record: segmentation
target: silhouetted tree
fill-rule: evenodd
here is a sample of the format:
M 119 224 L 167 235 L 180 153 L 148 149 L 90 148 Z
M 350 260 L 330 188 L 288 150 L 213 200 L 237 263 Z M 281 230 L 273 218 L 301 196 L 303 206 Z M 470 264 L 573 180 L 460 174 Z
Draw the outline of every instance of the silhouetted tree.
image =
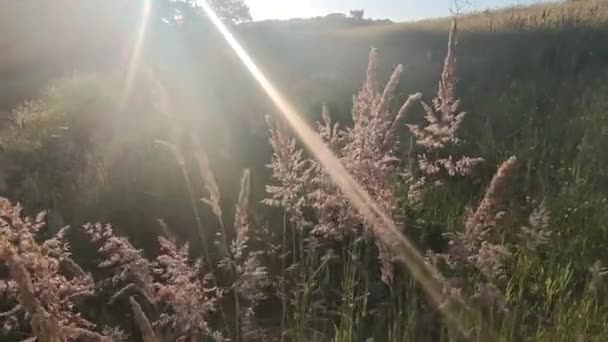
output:
M 350 16 L 355 19 L 359 20 L 363 20 L 364 18 L 365 11 L 362 9 L 358 10 L 350 10 Z
M 209 4 L 215 9 L 217 13 L 222 19 L 229 20 L 236 23 L 243 22 L 251 21 L 252 19 L 249 7 L 245 4 L 243 0 L 208 0 Z
M 177 23 L 178 22 L 185 22 L 197 16 L 202 14 L 200 6 L 197 0 L 156 0 L 156 8 L 159 14 L 165 21 Z M 206 0 L 209 5 L 213 8 L 221 19 L 235 23 L 247 22 L 252 20 L 249 8 L 242 0 Z

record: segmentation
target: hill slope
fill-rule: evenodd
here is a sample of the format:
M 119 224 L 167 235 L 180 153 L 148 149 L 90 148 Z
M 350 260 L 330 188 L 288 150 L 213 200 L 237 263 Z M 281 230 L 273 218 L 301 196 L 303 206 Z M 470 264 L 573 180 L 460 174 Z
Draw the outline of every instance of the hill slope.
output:
M 156 237 L 170 235 L 191 242 L 193 255 L 205 251 L 205 268 L 230 271 L 229 277 L 215 277 L 234 298 L 226 300 L 226 332 L 239 331 L 239 280 L 269 274 L 281 284 L 283 294 L 271 294 L 267 310 L 245 310 L 244 318 L 261 318 L 286 340 L 461 341 L 406 271 L 392 269 L 392 255 L 379 243 L 382 234 L 350 206 L 323 171 L 297 149 L 280 129 L 273 130 L 274 161 L 264 114 L 275 110 L 215 29 L 203 18 L 172 26 L 153 16 L 139 45 L 135 45 L 140 21 L 138 1 L 121 0 L 93 1 L 59 0 L 49 17 L 39 2 L 23 0 L 9 11 L 0 6 L 0 15 L 14 16 L 5 29 L 14 33 L 1 43 L 10 52 L 0 57 L 0 108 L 13 109 L 0 129 L 0 193 L 22 202 L 27 210 L 48 209 L 58 215 L 50 230 L 91 221 L 109 222 L 152 255 L 157 248 Z M 435 96 L 445 56 L 450 18 L 410 23 L 360 23 L 343 19 L 255 23 L 234 27 L 237 37 L 269 76 L 310 122 L 319 117 L 323 102 L 344 130 L 322 128 L 351 172 L 395 218 L 406 236 L 450 277 L 444 288 L 459 302 L 463 293 L 479 305 L 504 341 L 605 340 L 608 305 L 603 279 L 608 239 L 608 154 L 608 85 L 608 2 L 586 1 L 479 13 L 460 18 L 456 61 L 444 62 L 460 80 L 442 76 L 442 84 L 456 93 L 445 91 L 436 102 L 451 104 L 427 113 L 419 105 L 402 120 L 410 127 L 394 125 L 396 109 L 408 95 L 421 90 L 427 103 Z M 379 49 L 380 85 L 396 65 L 403 62 L 406 69 L 392 102 L 385 107 L 371 77 L 355 108 L 379 115 L 351 115 L 352 96 L 363 82 L 371 46 Z M 258 254 L 265 262 L 233 267 L 241 244 L 247 241 L 269 253 Z M 72 243 L 75 257 L 94 268 L 95 250 L 75 232 Z M 345 240 L 310 239 L 311 226 L 323 236 L 329 230 Z M 467 114 L 464 118 L 453 108 L 457 97 Z M 243 178 L 241 192 L 237 184 L 242 168 L 250 168 Z M 113 319 L 126 324 L 121 306 Z M 269 227 L 276 239 L 255 227 Z M 188 306 L 185 318 L 200 308 Z M 245 234 L 264 233 L 251 241 Z M 381 282 L 395 276 L 393 285 Z M 437 121 L 450 121 L 437 129 Z M 229 248 L 231 234 L 238 237 Z
M 457 53 L 458 94 L 469 114 L 465 128 L 469 142 L 476 153 L 492 161 L 514 153 L 530 154 L 529 140 L 541 138 L 550 147 L 545 157 L 555 159 L 574 158 L 583 140 L 600 133 L 598 127 L 606 101 L 603 94 L 608 62 L 608 2 L 588 1 L 534 6 L 467 15 L 459 19 L 460 32 Z M 381 78 L 386 78 L 395 65 L 403 62 L 405 71 L 399 90 L 401 97 L 421 90 L 428 100 L 433 94 L 442 64 L 450 18 L 407 23 L 360 23 L 347 19 L 318 19 L 244 24 L 234 29 L 238 37 L 269 76 L 303 113 L 313 118 L 319 118 L 321 104 L 326 103 L 335 117 L 347 118 L 351 104 L 351 97 L 362 82 L 369 48 L 376 47 L 380 52 Z M 223 41 L 204 20 L 179 27 L 169 27 L 156 19 L 148 24 L 140 65 L 168 88 L 181 119 L 200 130 L 203 144 L 216 147 L 219 140 L 231 171 L 246 166 L 265 174 L 263 165 L 269 160 L 264 117 L 273 108 Z M 141 16 L 136 2 L 117 0 L 100 3 L 60 0 L 49 13 L 35 1 L 2 4 L 1 14 L 10 18 L 29 17 L 28 21 L 0 21 L 8 33 L 2 43 L 10 53 L 3 54 L 0 65 L 0 106 L 5 112 L 25 99 L 33 98 L 57 77 L 91 71 L 109 80 L 117 75 L 125 75 Z M 35 20 L 37 25 L 35 30 L 30 27 Z

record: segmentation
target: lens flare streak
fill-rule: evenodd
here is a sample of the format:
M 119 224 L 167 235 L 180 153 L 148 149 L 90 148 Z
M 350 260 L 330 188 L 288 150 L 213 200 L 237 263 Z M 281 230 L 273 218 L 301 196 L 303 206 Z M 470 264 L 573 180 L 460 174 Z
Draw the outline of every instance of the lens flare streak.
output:
M 120 110 L 124 109 L 130 96 L 133 84 L 138 68 L 142 49 L 150 17 L 151 9 L 151 0 L 143 0 L 141 17 L 138 30 L 134 40 L 132 49 L 126 73 L 124 84 L 124 88 L 122 91 L 122 99 L 120 103 Z

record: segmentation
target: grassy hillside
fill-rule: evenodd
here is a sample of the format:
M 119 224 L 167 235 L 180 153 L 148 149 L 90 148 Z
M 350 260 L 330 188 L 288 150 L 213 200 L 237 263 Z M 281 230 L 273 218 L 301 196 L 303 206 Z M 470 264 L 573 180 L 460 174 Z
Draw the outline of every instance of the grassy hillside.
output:
M 546 79 L 536 75 L 551 72 L 563 78 L 569 74 L 600 67 L 606 53 L 600 43 L 604 36 L 606 21 L 604 2 L 585 1 L 551 5 L 541 5 L 523 8 L 516 8 L 464 16 L 458 21 L 461 32 L 458 51 L 461 80 L 466 83 L 487 82 L 480 77 L 509 78 L 542 82 Z M 306 83 L 309 79 L 330 82 L 327 87 L 332 89 L 344 82 L 354 89 L 355 77 L 365 64 L 365 52 L 374 46 L 381 52 L 387 74 L 393 65 L 401 63 L 406 67 L 405 88 L 419 88 L 421 83 L 430 90 L 440 69 L 446 35 L 450 25 L 450 19 L 434 19 L 419 22 L 339 28 L 311 22 L 308 27 L 301 23 L 282 22 L 256 23 L 243 27 L 243 39 L 262 63 L 279 78 L 291 75 L 288 86 L 293 82 Z M 502 92 L 504 83 L 490 88 Z
M 181 327 L 190 339 L 217 333 L 236 341 L 279 340 L 286 341 L 459 341 L 468 339 L 439 312 L 457 302 L 473 315 L 473 341 L 603 341 L 608 334 L 605 322 L 608 312 L 604 279 L 608 238 L 608 158 L 603 148 L 608 142 L 608 1 L 573 1 L 459 16 L 452 60 L 446 57 L 451 18 L 404 23 L 376 22 L 337 18 L 249 23 L 232 28 L 261 68 L 311 123 L 322 118 L 324 104 L 331 119 L 353 129 L 331 134 L 328 123 L 320 125 L 321 134 L 355 178 L 432 264 L 442 270 L 441 289 L 449 302 L 435 304 L 402 265 L 401 249 L 354 209 L 321 167 L 271 119 L 270 128 L 264 116 L 276 110 L 205 18 L 170 27 L 152 14 L 135 68 L 130 68 L 141 15 L 136 1 L 61 1 L 48 8 L 33 0 L 0 4 L 2 33 L 0 64 L 0 110 L 3 120 L 0 133 L 0 193 L 23 204 L 27 214 L 50 208 L 49 236 L 66 223 L 75 227 L 69 234 L 74 258 L 101 283 L 104 293 L 83 277 L 60 278 L 52 267 L 42 273 L 97 294 L 80 312 L 100 325 L 117 325 L 139 339 L 138 329 L 121 315 L 130 304 L 111 295 L 126 279 L 142 292 L 135 296 L 157 328 Z M 19 209 L 2 201 L 0 216 L 12 218 L 0 230 L 12 239 L 0 245 L 3 260 L 22 254 L 24 263 L 47 259 L 49 266 L 70 257 L 64 250 L 37 248 L 40 238 L 10 232 L 36 229 L 20 221 Z M 393 93 L 388 92 L 384 102 L 372 76 L 377 65 L 378 85 L 384 85 L 398 64 L 405 66 Z M 192 255 L 204 257 L 204 272 L 187 261 L 187 254 L 157 235 L 190 242 Z M 417 91 L 431 108 L 415 103 L 400 122 L 394 121 L 401 105 Z M 97 226 L 78 229 L 85 221 L 113 222 L 113 231 Z M 113 234 L 125 235 L 146 251 L 141 254 Z M 97 268 L 98 246 L 100 252 L 111 269 Z M 370 48 L 376 48 L 371 65 L 366 77 Z M 127 259 L 115 263 L 114 247 Z M 196 298 L 189 307 L 178 298 Z M 185 273 L 187 278 L 171 277 L 172 271 Z M 205 281 L 190 280 L 205 273 Z M 463 120 L 456 107 L 468 113 Z M 32 250 L 21 251 L 19 241 Z

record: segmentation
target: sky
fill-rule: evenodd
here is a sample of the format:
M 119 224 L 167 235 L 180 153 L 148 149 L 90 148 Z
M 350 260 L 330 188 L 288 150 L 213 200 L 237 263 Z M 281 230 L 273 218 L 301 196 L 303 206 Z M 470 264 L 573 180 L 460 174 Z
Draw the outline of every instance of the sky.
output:
M 378 19 L 390 19 L 394 21 L 403 21 L 434 17 L 446 16 L 450 14 L 451 3 L 455 0 L 245 0 L 250 8 L 254 20 L 304 18 L 325 15 L 331 13 L 347 13 L 352 9 L 364 9 L 366 17 Z M 518 5 L 526 5 L 544 0 L 459 0 L 458 2 L 466 5 L 469 9 L 479 10 Z

